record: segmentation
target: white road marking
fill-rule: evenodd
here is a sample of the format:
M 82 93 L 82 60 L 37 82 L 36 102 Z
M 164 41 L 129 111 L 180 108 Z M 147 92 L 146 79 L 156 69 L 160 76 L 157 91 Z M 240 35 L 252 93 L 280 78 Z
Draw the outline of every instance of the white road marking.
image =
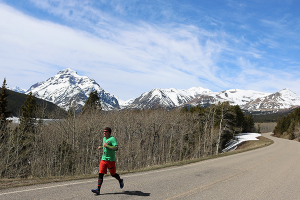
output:
M 66 186 L 79 184 L 91 182 L 95 182 L 93 181 L 86 181 L 84 182 L 69 183 L 67 184 L 57 185 L 45 187 L 31 189 L 25 190 L 16 191 L 4 193 L 0 193 L 0 196 L 3 195 L 16 193 L 25 192 L 37 190 L 46 189 L 57 187 L 61 187 Z

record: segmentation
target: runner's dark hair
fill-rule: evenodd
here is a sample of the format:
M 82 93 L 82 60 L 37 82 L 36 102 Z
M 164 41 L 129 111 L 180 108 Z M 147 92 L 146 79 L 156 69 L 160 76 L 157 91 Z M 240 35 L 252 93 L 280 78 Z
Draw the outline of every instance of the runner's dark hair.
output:
M 111 128 L 107 127 L 103 130 L 107 130 L 110 134 L 111 132 Z

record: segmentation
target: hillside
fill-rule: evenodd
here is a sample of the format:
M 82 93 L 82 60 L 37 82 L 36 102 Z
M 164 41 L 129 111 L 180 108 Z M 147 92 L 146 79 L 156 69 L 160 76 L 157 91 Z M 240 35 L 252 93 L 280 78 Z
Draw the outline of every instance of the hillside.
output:
M 286 116 L 290 113 L 291 113 L 296 109 L 299 107 L 295 107 L 297 108 L 287 109 L 282 111 L 282 112 L 264 111 L 255 111 L 249 112 L 251 111 L 245 110 L 242 111 L 247 115 L 250 113 L 252 113 L 253 118 L 255 123 L 273 122 L 277 122 L 278 120 L 284 116 Z
M 8 95 L 9 93 L 8 100 L 8 106 L 7 110 L 10 112 L 11 112 L 12 116 L 20 116 L 20 113 L 21 107 L 24 103 L 26 101 L 27 95 L 9 90 L 8 91 Z M 50 118 L 54 116 L 54 115 L 58 118 L 57 113 L 60 113 L 61 116 L 65 116 L 67 113 L 66 111 L 54 104 L 50 102 L 37 98 L 36 99 L 37 105 L 40 107 L 44 107 L 45 109 L 45 118 Z
M 298 141 L 300 141 L 300 107 L 299 107 L 294 110 L 294 111 L 289 113 L 288 115 L 283 117 L 278 120 L 277 125 L 274 130 L 274 135 L 278 137 L 280 137 L 287 138 L 292 140 L 296 138 L 297 138 Z

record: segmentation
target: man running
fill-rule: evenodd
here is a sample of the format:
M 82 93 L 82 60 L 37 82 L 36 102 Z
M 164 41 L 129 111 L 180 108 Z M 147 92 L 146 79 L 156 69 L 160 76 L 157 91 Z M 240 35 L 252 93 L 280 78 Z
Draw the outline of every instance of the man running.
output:
M 103 155 L 99 165 L 99 170 L 98 187 L 99 188 L 95 189 L 90 190 L 95 194 L 100 195 L 100 191 L 103 180 L 104 174 L 107 174 L 107 168 L 109 169 L 111 176 L 115 177 L 119 182 L 121 190 L 124 186 L 124 183 L 122 178 L 120 178 L 119 174 L 116 173 L 116 168 L 115 164 L 116 160 L 115 153 L 118 149 L 118 145 L 116 139 L 112 136 L 111 135 L 111 128 L 107 127 L 104 130 L 103 146 L 99 146 L 98 148 L 99 150 L 103 148 Z

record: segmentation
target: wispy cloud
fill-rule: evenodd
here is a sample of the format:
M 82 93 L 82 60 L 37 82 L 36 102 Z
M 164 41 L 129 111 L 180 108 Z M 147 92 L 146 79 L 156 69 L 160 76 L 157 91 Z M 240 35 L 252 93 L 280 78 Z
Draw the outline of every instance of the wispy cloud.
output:
M 254 88 L 259 91 L 278 91 L 285 88 L 288 88 L 294 91 L 298 91 L 297 87 L 297 83 L 299 79 L 300 72 L 295 68 L 290 68 L 290 70 L 282 69 L 271 68 L 269 67 L 259 66 L 259 63 L 254 63 L 241 57 L 238 62 L 241 67 L 241 71 L 237 75 L 238 83 L 240 87 L 251 90 Z
M 13 54 L 17 55 L 18 61 L 21 57 L 25 63 L 33 67 L 37 67 L 36 71 L 43 71 L 43 67 L 50 68 L 54 66 L 59 67 L 70 67 L 76 70 L 81 70 L 83 66 L 86 72 L 93 74 L 95 79 L 102 83 L 103 75 L 113 71 L 111 74 L 123 74 L 125 71 L 129 79 L 123 81 L 135 87 L 140 84 L 134 80 L 139 80 L 138 76 L 143 77 L 142 81 L 145 85 L 149 85 L 147 89 L 155 87 L 163 87 L 172 85 L 185 87 L 192 84 L 190 80 L 195 80 L 193 84 L 199 85 L 197 78 L 205 78 L 212 82 L 222 82 L 219 78 L 215 76 L 216 66 L 212 58 L 216 54 L 220 51 L 221 46 L 217 43 L 210 40 L 201 45 L 205 41 L 199 41 L 198 33 L 203 38 L 210 36 L 216 37 L 215 33 L 210 33 L 193 26 L 177 25 L 171 25 L 163 27 L 152 24 L 140 23 L 138 25 L 130 24 L 124 25 L 122 21 L 114 21 L 114 24 L 107 23 L 98 25 L 99 21 L 93 22 L 86 22 L 87 19 L 81 17 L 82 13 L 76 16 L 76 10 L 74 9 L 73 16 L 69 16 L 65 9 L 58 10 L 63 7 L 59 4 L 52 5 L 39 4 L 39 6 L 46 7 L 50 11 L 55 10 L 56 14 L 77 19 L 77 23 L 85 23 L 92 29 L 92 33 L 73 29 L 49 22 L 41 21 L 31 18 L 5 6 L 2 6 L 2 17 L 11 19 L 10 22 L 2 25 L 5 30 L 12 32 L 12 41 L 8 42 L 8 38 L 3 38 L 2 45 L 7 41 L 7 45 L 11 46 L 11 50 L 1 57 L 4 59 Z M 180 78 L 186 77 L 187 84 L 178 83 L 178 79 L 170 78 L 174 76 Z M 23 70 L 22 66 L 13 65 L 19 70 Z M 105 83 L 108 79 L 102 85 L 110 89 L 110 85 Z M 84 8 L 89 13 L 93 8 Z M 192 76 L 196 78 L 189 78 Z
M 276 66 L 272 60 L 276 55 L 268 55 L 268 48 L 276 51 L 283 45 L 276 39 L 280 37 L 258 29 L 252 30 L 253 24 L 243 24 L 250 15 L 241 17 L 232 24 L 228 22 L 229 17 L 224 20 L 215 13 L 209 14 L 205 13 L 205 9 L 201 10 L 201 5 L 194 6 L 175 2 L 156 1 L 157 4 L 143 3 L 135 1 L 98 1 L 92 2 L 87 0 L 81 1 L 72 0 L 68 1 L 49 0 L 45 1 L 31 0 L 33 6 L 61 20 L 46 21 L 35 18 L 33 13 L 31 17 L 6 5 L 0 3 L 0 17 L 7 20 L 0 21 L 0 52 L 1 72 L 5 65 L 14 70 L 3 69 L 8 80 L 21 87 L 29 88 L 30 85 L 54 75 L 60 70 L 68 67 L 94 79 L 107 91 L 124 99 L 135 97 L 156 87 L 165 88 L 171 87 L 185 89 L 196 86 L 200 86 L 214 90 L 221 90 L 233 88 L 250 89 L 266 91 L 270 88 L 281 88 L 273 84 L 284 82 L 292 86 L 294 81 L 285 82 L 284 78 L 297 79 L 295 75 L 285 71 Z M 261 19 L 262 25 L 282 30 L 283 36 L 285 27 L 279 22 Z M 240 12 L 248 8 L 244 3 L 236 4 L 236 1 L 228 1 L 231 7 L 240 11 L 234 15 L 239 16 Z M 282 64 L 296 62 L 293 60 L 285 61 L 277 56 L 277 61 Z M 15 79 L 16 71 L 23 76 Z M 221 10 L 222 16 L 226 16 L 225 10 Z M 233 31 L 227 27 L 234 27 L 238 25 Z M 189 11 L 193 13 L 192 17 L 188 15 Z

